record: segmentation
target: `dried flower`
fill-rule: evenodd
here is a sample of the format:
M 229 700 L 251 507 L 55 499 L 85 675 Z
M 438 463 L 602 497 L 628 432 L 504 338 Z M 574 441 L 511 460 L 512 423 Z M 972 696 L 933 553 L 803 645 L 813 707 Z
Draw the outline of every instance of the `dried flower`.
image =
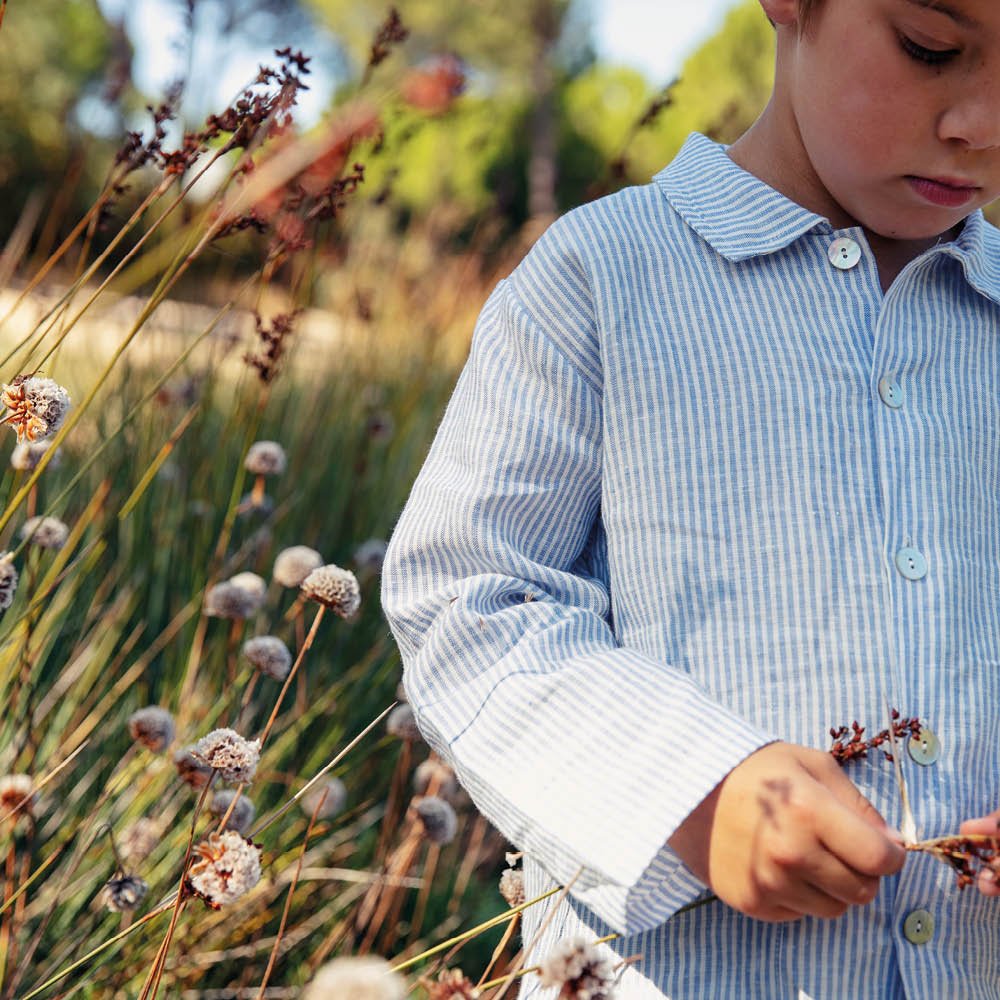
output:
M 958 834 L 905 845 L 908 851 L 926 853 L 951 866 L 957 874 L 957 888 L 962 889 L 975 883 L 981 873 L 996 881 L 1000 875 L 1000 837 L 987 835 L 964 835 Z
M 130 874 L 122 874 L 111 877 L 105 885 L 102 893 L 104 904 L 108 909 L 117 912 L 124 912 L 131 911 L 137 908 L 147 893 L 148 889 L 147 883 L 140 877 Z
M 440 115 L 449 110 L 456 99 L 465 90 L 465 72 L 461 61 L 453 55 L 448 54 L 438 58 L 428 65 L 410 70 L 403 79 L 401 86 L 401 95 L 404 101 L 413 107 L 432 115 Z
M 315 813 L 317 819 L 326 819 L 331 818 L 340 812 L 346 804 L 347 794 L 346 786 L 339 778 L 330 778 L 323 782 L 319 782 L 308 790 L 299 801 L 301 808 L 307 815 L 311 816 Z M 325 797 L 319 806 L 320 801 L 325 792 Z
M 359 609 L 361 600 L 359 584 L 353 573 L 333 564 L 328 564 L 312 570 L 301 585 L 301 592 L 305 597 L 318 603 L 344 618 L 352 617 Z
M 175 729 L 174 719 L 170 712 L 160 706 L 148 706 L 134 712 L 128 719 L 128 730 L 133 740 L 155 753 L 163 753 L 174 739 Z
M 44 455 L 50 450 L 51 444 L 50 440 L 30 441 L 25 440 L 16 444 L 10 456 L 10 465 L 17 471 L 31 471 L 35 469 Z M 61 459 L 61 449 L 56 449 L 48 463 L 47 468 L 51 469 L 56 467 Z
M 0 776 L 0 816 L 13 812 L 31 816 L 37 801 L 37 795 L 34 791 L 34 783 L 32 778 L 25 774 L 10 774 Z
M 403 978 L 392 970 L 388 961 L 378 956 L 348 956 L 338 958 L 320 967 L 314 978 L 307 986 L 301 1000 L 403 1000 L 407 992 L 407 987 Z
M 34 441 L 47 437 L 56 432 L 62 424 L 70 405 L 70 399 L 66 390 L 52 379 L 30 375 L 19 375 L 9 384 L 4 384 L 0 390 L 0 402 L 10 413 L 0 423 L 13 425 L 19 442 L 23 440 Z
M 0 610 L 5 610 L 10 607 L 13 602 L 18 582 L 18 573 L 13 563 L 13 553 L 5 552 L 0 555 Z
M 158 822 L 145 817 L 141 817 L 128 826 L 120 836 L 118 848 L 123 862 L 127 864 L 138 864 L 150 855 L 162 838 Z
M 220 774 L 221 779 L 231 783 L 249 783 L 254 777 L 259 760 L 261 745 L 260 740 L 247 740 L 231 729 L 221 728 L 211 732 L 196 743 L 192 752 Z
M 369 58 L 369 66 L 374 67 L 384 61 L 389 55 L 393 46 L 403 43 L 409 36 L 409 31 L 404 25 L 396 8 L 392 6 L 385 20 L 379 27 L 373 40 Z
M 244 836 L 254 820 L 256 813 L 255 805 L 243 794 L 240 795 L 224 828 L 233 830 Z M 209 807 L 212 814 L 220 817 L 224 816 L 231 806 L 236 795 L 236 791 L 226 790 L 221 790 L 214 794 Z
M 193 848 L 198 859 L 189 867 L 185 883 L 187 888 L 214 909 L 235 901 L 254 887 L 261 878 L 260 848 L 233 830 L 226 830 L 221 833 L 212 832 L 207 839 Z
M 428 1000 L 477 1000 L 481 995 L 469 978 L 463 974 L 459 968 L 454 970 L 444 970 L 439 974 L 437 982 L 428 984 Z
M 194 755 L 194 746 L 189 746 L 178 750 L 174 754 L 173 761 L 181 780 L 194 789 L 202 789 L 208 784 L 214 772 L 210 766 Z
M 256 585 L 251 588 L 237 584 L 235 578 L 211 586 L 205 596 L 204 614 L 211 616 L 234 620 L 244 620 L 259 611 L 263 603 L 264 595 Z M 238 574 L 239 578 L 253 576 L 259 579 L 255 574 Z
M 353 555 L 353 561 L 362 577 L 366 579 L 376 576 L 381 572 L 387 545 L 383 539 L 373 538 L 367 540 L 357 547 Z
M 268 676 L 278 681 L 283 681 L 288 675 L 292 662 L 292 655 L 285 643 L 279 638 L 272 636 L 260 636 L 248 640 L 243 646 L 242 651 L 247 660 L 257 669 Z
M 420 798 L 414 802 L 413 807 L 422 825 L 426 836 L 433 844 L 442 845 L 452 842 L 457 831 L 457 817 L 451 805 L 443 799 L 434 796 Z
M 866 758 L 868 751 L 891 743 L 889 729 L 882 730 L 870 739 L 864 740 L 865 727 L 854 721 L 849 728 L 845 726 L 830 728 L 830 735 L 834 742 L 829 752 L 837 762 L 843 765 L 852 760 Z M 896 739 L 919 738 L 921 726 L 918 718 L 902 718 L 900 712 L 894 708 L 890 710 L 892 720 L 893 735 Z M 882 750 L 887 759 L 892 760 L 892 754 L 887 750 Z
M 20 533 L 22 539 L 26 539 L 41 548 L 57 550 L 62 548 L 68 539 L 69 529 L 66 524 L 57 518 L 49 516 L 30 518 L 22 527 Z
M 520 869 L 508 868 L 502 874 L 499 881 L 499 890 L 502 896 L 511 908 L 522 905 L 526 900 L 523 873 Z
M 273 578 L 284 587 L 295 588 L 299 587 L 312 571 L 323 565 L 323 559 L 318 551 L 303 545 L 295 545 L 280 551 L 275 560 L 273 571 Z
M 250 446 L 244 461 L 246 470 L 256 475 L 266 476 L 282 474 L 285 470 L 287 462 L 285 451 L 279 443 L 272 441 L 257 441 Z
M 615 976 L 610 960 L 601 956 L 597 946 L 582 937 L 574 937 L 557 943 L 551 952 L 541 964 L 540 975 L 541 984 L 546 987 L 560 987 L 556 1000 L 611 1000 L 615 995 Z
M 456 795 L 459 789 L 454 770 L 446 763 L 433 757 L 424 761 L 415 769 L 413 783 L 415 792 L 420 795 L 427 794 L 429 788 L 433 786 L 435 790 L 434 794 L 449 799 Z
M 390 713 L 386 722 L 387 729 L 390 734 L 404 741 L 413 742 L 421 738 L 420 732 L 417 726 L 413 711 L 409 704 L 405 703 L 395 707 Z

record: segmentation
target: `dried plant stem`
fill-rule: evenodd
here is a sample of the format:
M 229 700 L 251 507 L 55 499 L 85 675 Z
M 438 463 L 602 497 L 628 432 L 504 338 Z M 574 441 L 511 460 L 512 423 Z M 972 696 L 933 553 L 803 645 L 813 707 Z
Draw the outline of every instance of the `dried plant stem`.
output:
M 2 25 L 7 6 L 7 0 L 0 0 L 0 28 Z
M 440 855 L 440 846 L 433 842 L 429 847 L 421 874 L 422 884 L 419 890 L 407 942 L 409 946 L 419 938 L 423 923 L 437 865 Z M 391 939 L 387 937 L 386 944 L 387 948 L 394 944 L 396 936 L 395 920 L 390 922 Z
M 36 793 L 46 785 L 82 751 L 89 741 L 85 740 L 59 764 L 33 783 L 33 791 L 19 801 L 6 813 L 0 816 L 0 823 L 12 816 Z
M 502 937 L 493 952 L 490 961 L 476 985 L 476 989 L 482 989 L 492 970 L 503 953 L 520 923 L 520 914 L 516 913 L 511 919 Z
M 24 635 L 20 653 L 18 677 L 10 704 L 17 715 L 15 726 L 15 747 L 13 755 L 15 763 L 24 750 L 28 748 L 28 757 L 23 769 L 30 773 L 32 761 L 35 755 L 36 748 L 33 742 L 31 717 L 34 688 L 32 674 L 31 646 L 40 613 L 40 605 L 33 602 L 36 595 L 38 579 L 38 547 L 30 544 L 26 561 L 27 577 L 26 591 L 28 596 L 29 606 L 24 622 Z M 22 710 L 17 711 L 22 698 L 24 703 Z
M 4 983 L 8 963 L 13 965 L 15 958 L 13 951 L 13 935 L 14 913 L 6 912 L 0 922 L 0 987 Z M 14 890 L 17 856 L 16 841 L 14 835 L 13 824 L 11 824 L 10 835 L 10 842 L 6 857 L 4 886 L 5 904 Z
M 489 827 L 485 818 L 481 813 L 477 813 L 467 848 L 463 853 L 463 859 L 448 906 L 449 913 L 456 913 L 460 905 L 474 870 L 478 862 L 482 845 Z
M 356 925 L 359 932 L 364 929 L 365 933 L 357 952 L 362 955 L 368 953 L 400 893 L 405 891 L 397 881 L 411 871 L 422 841 L 422 834 L 418 824 L 412 823 L 402 842 L 389 859 L 384 873 L 394 881 L 387 884 L 383 878 L 379 878 L 371 886 L 358 911 Z
M 382 865 L 388 853 L 393 834 L 398 829 L 402 812 L 401 804 L 409 773 L 412 753 L 411 741 L 404 740 L 392 775 L 385 813 L 381 826 L 379 838 L 376 848 L 373 863 L 376 868 Z

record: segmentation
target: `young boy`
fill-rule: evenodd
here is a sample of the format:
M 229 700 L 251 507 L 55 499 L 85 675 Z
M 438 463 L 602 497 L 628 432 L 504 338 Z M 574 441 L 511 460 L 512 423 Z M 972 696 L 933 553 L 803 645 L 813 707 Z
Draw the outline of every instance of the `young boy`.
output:
M 949 867 L 901 846 L 899 795 L 892 767 L 878 754 L 840 769 L 829 756 L 829 728 L 857 720 L 873 732 L 886 726 L 887 704 L 922 722 L 921 736 L 898 747 L 920 837 L 998 830 L 1000 718 L 993 699 L 1000 661 L 1000 237 L 978 210 L 1000 194 L 1000 4 L 990 0 L 760 0 L 777 31 L 777 75 L 772 99 L 759 121 L 729 149 L 695 134 L 655 181 L 575 210 L 552 227 L 483 309 L 468 362 L 387 552 L 382 602 L 404 659 L 406 691 L 428 742 L 451 761 L 479 807 L 524 854 L 527 896 L 577 878 L 527 960 L 539 962 L 560 938 L 621 934 L 601 949 L 624 966 L 617 995 L 626 1000 L 1000 998 L 1000 902 L 993 882 L 959 893 Z M 558 991 L 526 976 L 520 996 L 549 999 Z M 524 937 L 530 942 L 549 904 L 526 911 Z M 720 898 L 678 915 L 709 888 Z

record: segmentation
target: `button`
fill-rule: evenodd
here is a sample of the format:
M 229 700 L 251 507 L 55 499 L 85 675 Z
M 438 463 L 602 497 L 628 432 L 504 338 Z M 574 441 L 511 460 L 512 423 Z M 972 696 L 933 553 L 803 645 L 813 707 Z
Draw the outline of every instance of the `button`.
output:
M 907 749 L 910 756 L 918 765 L 929 766 L 937 762 L 941 754 L 941 744 L 934 732 L 928 728 L 921 726 L 919 737 L 910 737 L 907 744 Z
M 829 259 L 833 266 L 841 270 L 848 270 L 856 266 L 861 258 L 861 249 L 859 244 L 854 240 L 846 237 L 842 237 L 835 240 L 830 246 L 828 252 Z
M 903 929 L 904 935 L 909 942 L 916 945 L 923 945 L 932 939 L 934 931 L 934 922 L 932 914 L 924 909 L 916 909 L 905 918 Z
M 878 388 L 880 396 L 883 402 L 890 407 L 896 409 L 900 408 L 903 404 L 903 390 L 897 383 L 884 376 L 878 383 Z
M 927 575 L 927 564 L 925 558 L 917 549 L 910 547 L 904 547 L 897 552 L 895 559 L 895 564 L 902 575 L 911 580 L 918 580 Z

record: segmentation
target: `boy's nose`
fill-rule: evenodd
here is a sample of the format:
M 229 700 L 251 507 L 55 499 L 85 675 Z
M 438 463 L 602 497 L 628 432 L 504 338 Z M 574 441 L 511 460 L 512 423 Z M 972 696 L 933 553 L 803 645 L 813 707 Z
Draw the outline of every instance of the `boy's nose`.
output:
M 938 135 L 943 141 L 958 142 L 971 149 L 981 150 L 1000 148 L 1000 87 L 984 88 L 978 93 L 968 95 L 961 101 L 954 104 L 944 112 L 939 122 Z

